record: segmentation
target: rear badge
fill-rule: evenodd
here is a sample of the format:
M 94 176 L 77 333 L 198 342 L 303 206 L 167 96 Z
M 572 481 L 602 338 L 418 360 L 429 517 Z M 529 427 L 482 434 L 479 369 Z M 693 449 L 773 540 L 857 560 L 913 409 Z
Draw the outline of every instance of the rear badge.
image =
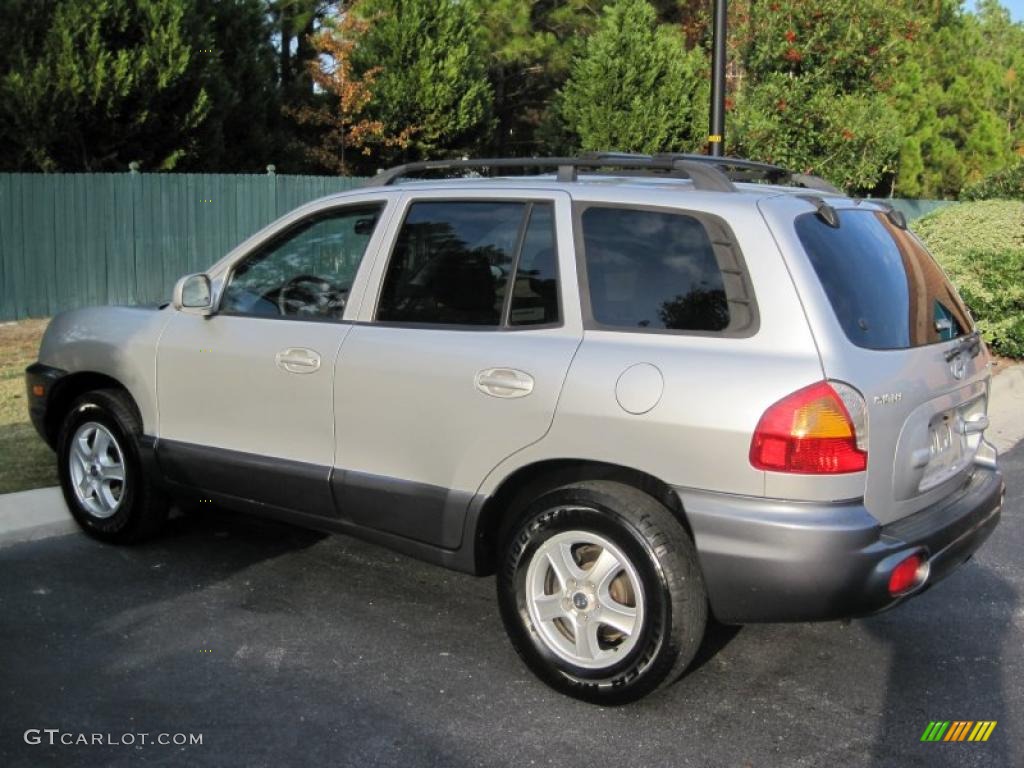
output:
M 887 393 L 874 396 L 873 401 L 875 405 L 889 405 L 897 403 L 901 401 L 903 396 L 903 392 L 898 392 L 894 393 Z

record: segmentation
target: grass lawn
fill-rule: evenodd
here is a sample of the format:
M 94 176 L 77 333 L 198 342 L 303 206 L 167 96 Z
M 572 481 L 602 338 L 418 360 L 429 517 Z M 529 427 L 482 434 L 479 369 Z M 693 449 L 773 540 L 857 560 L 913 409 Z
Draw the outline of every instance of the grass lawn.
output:
M 24 368 L 36 360 L 40 340 L 48 320 L 28 320 L 15 323 L 0 323 L 0 494 L 57 485 L 55 462 L 53 453 L 37 435 L 28 418 L 24 378 Z

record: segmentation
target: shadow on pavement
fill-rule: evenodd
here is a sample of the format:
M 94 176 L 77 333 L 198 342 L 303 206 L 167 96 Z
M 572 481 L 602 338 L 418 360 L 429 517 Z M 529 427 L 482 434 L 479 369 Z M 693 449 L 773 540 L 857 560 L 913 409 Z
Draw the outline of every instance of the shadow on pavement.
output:
M 307 630 L 346 619 L 333 609 L 311 617 L 311 600 L 328 601 L 332 560 L 309 551 L 328 535 L 214 510 L 173 518 L 159 540 L 133 547 L 110 547 L 77 535 L 12 546 L 0 552 L 0 569 L 6 585 L 0 593 L 0 613 L 20 618 L 0 624 L 0 693 L 8 703 L 0 730 L 0 765 L 110 765 L 134 762 L 143 754 L 148 765 L 203 765 L 374 764 L 381 753 L 417 764 L 460 766 L 463 761 L 443 748 L 439 735 L 413 723 L 363 684 L 364 671 L 350 662 L 358 649 L 352 644 L 328 643 L 315 631 L 308 647 L 297 646 L 288 630 L 300 622 Z M 159 732 L 204 734 L 202 746 L 159 746 L 69 745 L 25 744 L 24 733 L 29 729 L 56 729 L 69 734 L 147 734 L 154 740 Z M 291 566 L 269 562 L 294 555 Z M 324 703 L 344 701 L 343 713 Z M 345 743 L 344 756 L 337 755 L 337 743 Z

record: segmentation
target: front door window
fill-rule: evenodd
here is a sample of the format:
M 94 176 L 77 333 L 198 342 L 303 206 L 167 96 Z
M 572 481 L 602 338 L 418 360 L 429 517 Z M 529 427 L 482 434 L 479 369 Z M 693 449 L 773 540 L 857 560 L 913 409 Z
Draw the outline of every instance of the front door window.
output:
M 249 315 L 310 320 L 338 320 L 342 318 L 357 271 L 379 220 L 383 205 L 369 204 L 336 210 L 316 215 L 301 222 L 268 244 L 245 257 L 233 268 L 223 295 L 220 313 L 232 315 Z

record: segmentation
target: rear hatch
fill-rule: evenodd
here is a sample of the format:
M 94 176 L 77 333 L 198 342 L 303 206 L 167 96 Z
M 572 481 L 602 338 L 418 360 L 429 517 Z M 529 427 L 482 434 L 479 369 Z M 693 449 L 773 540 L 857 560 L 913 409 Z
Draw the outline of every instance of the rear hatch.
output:
M 825 377 L 851 384 L 863 394 L 868 408 L 868 463 L 864 496 L 867 509 L 884 524 L 903 518 L 961 489 L 969 480 L 976 461 L 994 462 L 994 450 L 983 441 L 987 407 L 990 359 L 969 314 L 953 286 L 916 236 L 880 206 L 846 200 L 828 200 L 838 216 L 816 210 L 822 201 L 778 198 L 762 202 L 762 210 L 779 238 L 819 346 Z

